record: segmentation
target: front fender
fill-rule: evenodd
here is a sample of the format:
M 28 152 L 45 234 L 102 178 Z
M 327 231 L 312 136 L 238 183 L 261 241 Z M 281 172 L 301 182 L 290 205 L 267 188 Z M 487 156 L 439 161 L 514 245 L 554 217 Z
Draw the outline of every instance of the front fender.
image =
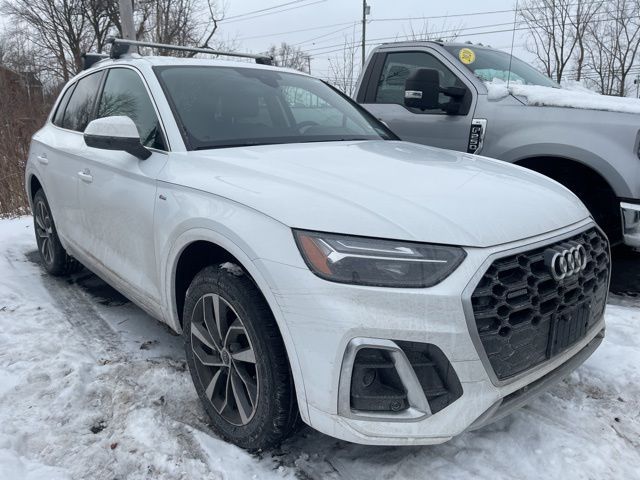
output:
M 233 230 L 211 218 L 191 218 L 177 225 L 164 247 L 157 251 L 163 262 L 160 268 L 165 321 L 176 332 L 182 331 L 178 316 L 175 289 L 176 270 L 180 256 L 187 246 L 196 241 L 207 241 L 224 249 L 234 256 L 251 276 L 264 296 L 276 320 L 285 345 L 296 389 L 296 393 L 302 419 L 307 422 L 309 417 L 304 383 L 294 342 L 282 311 L 275 297 L 269 272 L 256 259 L 274 257 L 269 252 L 275 249 L 290 254 L 292 258 L 284 261 L 289 264 L 299 255 L 289 228 L 269 218 L 247 210 L 239 206 L 228 206 L 235 211 L 234 218 L 238 221 L 239 231 Z M 209 201 L 220 203 L 221 199 L 212 196 Z M 252 247 L 242 238 L 253 238 Z M 253 229 L 253 237 L 247 235 Z M 230 222 L 227 216 L 227 224 L 236 222 Z

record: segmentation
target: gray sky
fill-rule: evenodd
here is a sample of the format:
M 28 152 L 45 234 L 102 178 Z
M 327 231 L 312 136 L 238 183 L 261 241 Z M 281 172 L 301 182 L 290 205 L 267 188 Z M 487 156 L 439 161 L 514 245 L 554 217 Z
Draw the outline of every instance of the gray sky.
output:
M 308 0 L 296 2 L 289 0 L 227 0 L 226 21 L 221 22 L 219 32 L 222 37 L 236 38 L 243 49 L 255 52 L 266 50 L 272 43 L 286 42 L 298 45 L 312 55 L 312 74 L 324 77 L 327 73 L 329 58 L 339 53 L 332 50 L 341 50 L 346 35 L 350 41 L 354 35 L 360 41 L 362 0 Z M 466 0 L 449 0 L 444 3 L 424 0 L 368 0 L 371 10 L 367 27 L 367 42 L 380 43 L 405 37 L 413 31 L 421 31 L 426 21 L 431 31 L 439 32 L 461 27 L 460 40 L 484 43 L 507 51 L 510 47 L 512 34 L 510 29 L 514 19 L 514 3 L 510 1 L 488 0 L 473 2 Z M 516 31 L 514 54 L 526 60 L 531 60 L 531 55 L 524 50 L 525 39 L 522 32 Z M 269 8 L 284 3 L 291 3 L 280 8 L 256 13 L 252 16 L 231 18 L 246 13 Z M 426 20 L 418 17 L 445 17 Z M 408 18 L 404 20 L 384 20 L 397 18 Z M 480 12 L 501 12 L 499 13 L 480 14 Z
M 328 59 L 340 53 L 346 37 L 350 42 L 354 36 L 359 43 L 361 34 L 361 24 L 362 0 L 218 0 L 226 3 L 226 20 L 220 23 L 219 34 L 222 38 L 236 39 L 240 49 L 255 52 L 265 51 L 271 44 L 283 42 L 297 44 L 311 55 L 312 73 L 326 79 L 328 68 Z M 430 0 L 368 0 L 371 10 L 367 25 L 368 50 L 385 41 L 402 40 L 413 31 L 421 31 L 427 21 L 430 30 L 437 32 L 461 28 L 460 40 L 486 44 L 509 51 L 512 34 L 509 30 L 513 24 L 515 0 L 485 0 L 481 3 L 467 0 L 449 0 L 441 3 Z M 523 31 L 516 31 L 514 54 L 527 61 L 532 61 L 532 56 L 523 48 L 526 41 Z M 0 16 L 0 31 L 7 21 Z M 245 13 L 268 9 L 244 17 Z M 271 7 L 287 4 L 275 9 Z M 361 53 L 358 49 L 358 62 Z

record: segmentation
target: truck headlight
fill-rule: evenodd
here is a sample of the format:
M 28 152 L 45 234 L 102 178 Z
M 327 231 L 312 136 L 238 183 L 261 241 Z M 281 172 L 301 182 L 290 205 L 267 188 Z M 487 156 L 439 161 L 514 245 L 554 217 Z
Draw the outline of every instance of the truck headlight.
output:
M 428 287 L 438 284 L 453 272 L 466 257 L 466 253 L 462 248 L 449 246 L 389 240 L 298 230 L 294 230 L 294 236 L 299 249 L 306 263 L 314 274 L 326 280 L 342 283 L 386 287 L 404 287 L 413 288 Z

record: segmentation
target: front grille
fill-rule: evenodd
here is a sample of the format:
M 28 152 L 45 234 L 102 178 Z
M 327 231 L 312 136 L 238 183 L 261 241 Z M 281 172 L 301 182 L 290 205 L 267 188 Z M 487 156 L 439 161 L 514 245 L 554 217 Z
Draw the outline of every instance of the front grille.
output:
M 574 236 L 536 249 L 495 260 L 482 278 L 471 297 L 476 326 L 484 350 L 498 379 L 503 380 L 529 369 L 551 358 L 584 337 L 601 316 L 605 307 L 610 267 L 609 249 L 606 237 L 597 230 L 593 228 Z M 577 243 L 585 247 L 587 261 L 583 271 L 558 281 L 554 279 L 544 259 L 544 253 L 550 248 L 563 248 Z

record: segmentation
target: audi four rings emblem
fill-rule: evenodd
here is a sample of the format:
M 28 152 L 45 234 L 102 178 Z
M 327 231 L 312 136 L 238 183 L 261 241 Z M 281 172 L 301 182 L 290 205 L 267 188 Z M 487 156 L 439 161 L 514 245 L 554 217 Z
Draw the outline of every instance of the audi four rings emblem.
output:
M 587 264 L 587 254 L 583 245 L 573 242 L 570 244 L 565 244 L 555 247 L 547 249 L 544 254 L 545 263 L 554 279 L 559 281 L 577 274 L 585 269 Z

